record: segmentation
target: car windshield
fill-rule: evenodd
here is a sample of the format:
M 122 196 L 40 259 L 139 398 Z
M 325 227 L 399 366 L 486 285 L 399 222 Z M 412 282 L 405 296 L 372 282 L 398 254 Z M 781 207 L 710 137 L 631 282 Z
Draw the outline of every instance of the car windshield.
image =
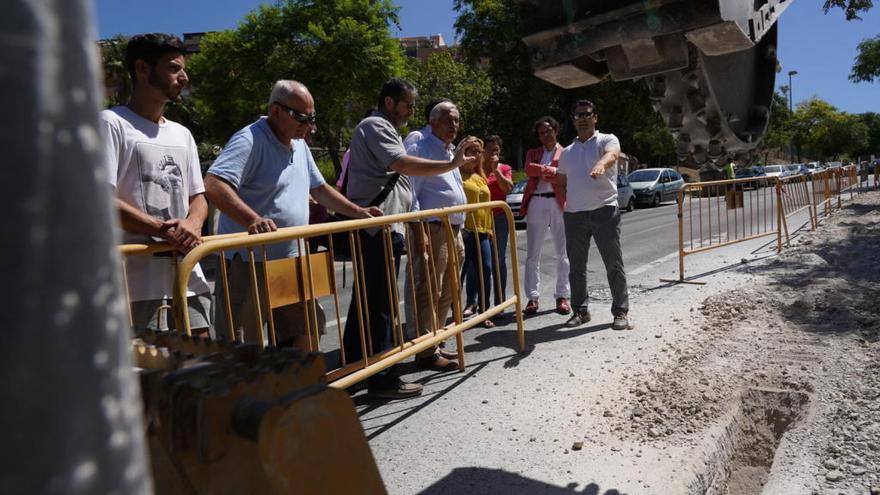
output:
M 640 170 L 632 173 L 627 177 L 630 182 L 650 182 L 656 180 L 660 172 L 657 170 Z
M 780 172 L 782 171 L 782 167 L 778 165 L 772 165 L 770 166 L 766 166 L 765 168 L 765 172 L 772 173 Z
M 525 187 L 527 183 L 527 180 L 524 180 L 517 182 L 509 192 L 509 194 L 522 194 Z

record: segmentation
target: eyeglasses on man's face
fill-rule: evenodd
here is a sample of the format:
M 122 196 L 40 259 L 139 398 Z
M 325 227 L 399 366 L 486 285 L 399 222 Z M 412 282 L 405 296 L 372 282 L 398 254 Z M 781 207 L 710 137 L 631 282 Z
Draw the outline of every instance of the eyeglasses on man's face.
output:
M 281 108 L 293 119 L 301 124 L 316 124 L 316 114 L 317 113 L 313 112 L 309 114 L 299 112 L 283 104 L 278 102 L 273 102 Z
M 577 112 L 573 113 L 573 119 L 577 120 L 590 118 L 594 115 L 594 111 L 590 111 L 586 112 Z

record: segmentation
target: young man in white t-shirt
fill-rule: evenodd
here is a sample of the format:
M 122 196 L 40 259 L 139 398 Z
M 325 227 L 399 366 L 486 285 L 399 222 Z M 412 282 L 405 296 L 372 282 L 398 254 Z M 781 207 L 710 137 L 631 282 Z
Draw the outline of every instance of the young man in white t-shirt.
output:
M 100 119 L 104 125 L 107 166 L 123 231 L 123 244 L 137 243 L 168 242 L 182 255 L 201 243 L 201 229 L 207 215 L 207 206 L 196 144 L 188 129 L 163 117 L 166 102 L 180 100 L 181 91 L 188 82 L 182 42 L 175 36 L 155 33 L 135 36 L 129 40 L 126 52 L 126 65 L 133 82 L 133 92 L 128 104 L 101 112 Z M 127 280 L 133 320 L 135 330 L 171 328 L 174 324 L 169 312 L 159 310 L 171 300 L 174 277 L 173 258 L 165 252 L 149 256 L 131 256 L 126 261 Z M 190 277 L 189 290 L 190 327 L 194 332 L 203 333 L 208 329 L 211 304 L 210 289 L 198 264 Z
M 572 117 L 578 133 L 577 138 L 559 155 L 558 182 L 565 191 L 567 199 L 563 215 L 565 227 L 566 247 L 570 265 L 569 278 L 572 293 L 571 304 L 574 313 L 567 323 L 568 327 L 575 327 L 589 321 L 586 272 L 587 260 L 591 238 L 595 238 L 598 249 L 604 263 L 613 299 L 611 309 L 614 318 L 612 328 L 616 330 L 631 328 L 628 318 L 628 292 L 620 242 L 620 217 L 616 182 L 617 176 L 616 162 L 620 154 L 620 145 L 616 136 L 596 131 L 597 117 L 594 104 L 587 100 L 578 100 L 574 106 Z

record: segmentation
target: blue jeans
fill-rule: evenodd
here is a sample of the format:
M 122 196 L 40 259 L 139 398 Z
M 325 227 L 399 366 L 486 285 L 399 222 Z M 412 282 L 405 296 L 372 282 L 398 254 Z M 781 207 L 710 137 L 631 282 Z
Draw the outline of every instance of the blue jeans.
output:
M 507 216 L 503 213 L 494 215 L 494 222 L 496 239 L 498 254 L 498 263 L 497 268 L 500 278 L 500 293 L 496 289 L 494 299 L 496 306 L 506 299 L 507 278 L 508 274 L 507 265 L 507 252 L 509 232 L 510 228 Z
M 465 246 L 465 264 L 463 268 L 463 273 L 466 279 L 466 305 L 472 305 L 477 304 L 477 294 L 480 293 L 480 308 L 484 310 L 489 307 L 489 296 L 492 290 L 493 279 L 492 275 L 493 261 L 491 244 L 488 234 L 479 234 L 479 245 L 474 232 L 463 230 L 463 242 Z M 482 260 L 482 276 L 483 291 L 480 291 L 479 264 Z

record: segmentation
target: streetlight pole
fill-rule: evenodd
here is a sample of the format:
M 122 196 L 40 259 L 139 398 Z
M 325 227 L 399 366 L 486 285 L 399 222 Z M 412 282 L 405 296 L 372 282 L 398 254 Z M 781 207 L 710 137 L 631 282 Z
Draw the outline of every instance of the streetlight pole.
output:
M 788 89 L 789 95 L 789 99 L 790 115 L 794 116 L 793 115 L 793 99 L 792 76 L 799 74 L 796 70 L 792 70 L 788 72 L 789 80 L 789 85 Z M 794 148 L 792 140 L 790 139 L 789 147 L 790 155 L 790 161 L 794 163 Z

